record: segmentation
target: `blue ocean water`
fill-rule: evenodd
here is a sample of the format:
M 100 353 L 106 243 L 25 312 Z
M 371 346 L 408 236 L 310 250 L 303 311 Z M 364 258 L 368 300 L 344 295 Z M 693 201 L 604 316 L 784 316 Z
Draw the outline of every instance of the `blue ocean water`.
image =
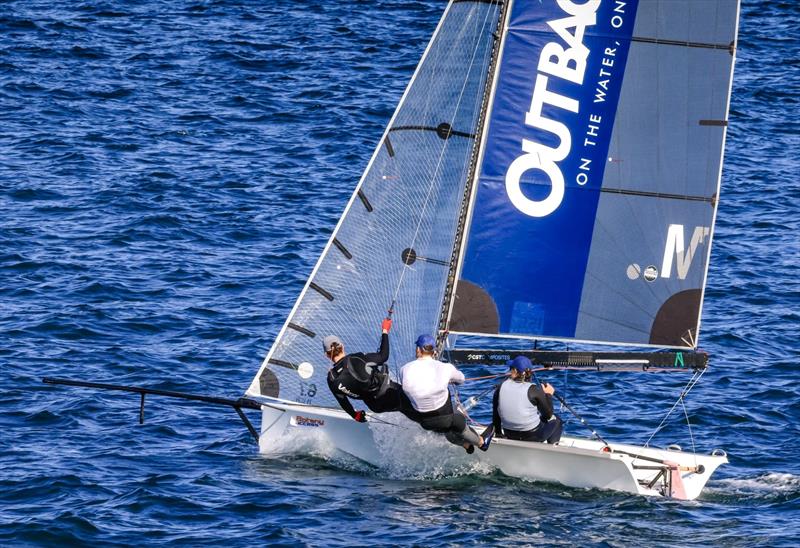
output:
M 435 455 L 418 456 L 393 469 L 372 470 L 348 461 L 303 456 L 273 459 L 262 457 L 233 411 L 149 398 L 144 426 L 137 425 L 138 396 L 45 386 L 41 376 L 58 376 L 237 397 L 250 382 L 343 209 L 443 9 L 440 1 L 140 0 L 135 2 L 11 0 L 0 3 L 0 391 L 0 546 L 135 545 L 414 545 L 491 544 L 611 546 L 660 545 L 791 546 L 800 543 L 800 427 L 800 282 L 800 160 L 800 48 L 797 32 L 800 10 L 795 2 L 744 2 L 722 193 L 703 318 L 702 348 L 711 354 L 711 367 L 687 402 L 698 450 L 724 447 L 732 461 L 717 472 L 701 499 L 688 503 L 526 482 L 494 474 L 431 468 Z M 554 376 L 553 380 L 594 426 L 610 439 L 641 443 L 671 405 L 687 378 L 621 374 Z M 685 441 L 686 427 L 678 416 L 655 442 Z M 585 434 L 573 420 L 567 432 Z

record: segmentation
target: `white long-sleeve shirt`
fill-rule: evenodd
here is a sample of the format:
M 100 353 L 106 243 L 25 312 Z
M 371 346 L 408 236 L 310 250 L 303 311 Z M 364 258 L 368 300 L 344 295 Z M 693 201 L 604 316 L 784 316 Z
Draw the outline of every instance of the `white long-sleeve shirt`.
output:
M 446 403 L 449 397 L 448 384 L 452 382 L 458 384 L 464 383 L 465 376 L 451 364 L 438 361 L 429 356 L 424 356 L 406 364 L 401 368 L 399 377 L 404 391 L 415 409 L 420 412 L 429 412 L 437 410 Z

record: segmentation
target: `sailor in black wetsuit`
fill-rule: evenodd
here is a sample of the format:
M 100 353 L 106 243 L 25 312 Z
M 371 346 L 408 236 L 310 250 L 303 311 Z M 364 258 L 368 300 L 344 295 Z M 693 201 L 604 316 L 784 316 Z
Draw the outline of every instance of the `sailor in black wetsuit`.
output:
M 380 348 L 377 353 L 355 353 L 345 355 L 343 343 L 337 336 L 331 335 L 324 338 L 323 343 L 325 354 L 334 364 L 328 373 L 327 380 L 330 390 L 341 406 L 357 422 L 366 422 L 366 415 L 363 410 L 355 411 L 348 398 L 361 399 L 370 410 L 377 413 L 399 411 L 413 419 L 415 415 L 414 411 L 399 384 L 391 380 L 386 362 L 389 357 L 389 342 L 388 333 L 393 322 L 388 318 L 383 320 Z
M 562 420 L 553 414 L 552 395 L 556 390 L 549 384 L 535 385 L 526 381 L 526 371 L 532 370 L 532 363 L 527 357 L 517 356 L 510 364 L 510 377 L 496 387 L 493 402 L 493 422 L 495 433 L 507 438 L 522 441 L 546 442 L 552 444 L 556 443 L 560 440 L 563 428 Z

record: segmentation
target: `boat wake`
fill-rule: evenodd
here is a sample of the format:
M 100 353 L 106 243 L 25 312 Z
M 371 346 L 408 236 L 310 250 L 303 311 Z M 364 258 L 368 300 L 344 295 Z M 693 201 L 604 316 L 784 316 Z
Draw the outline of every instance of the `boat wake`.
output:
M 723 502 L 731 502 L 756 503 L 760 505 L 766 503 L 780 503 L 800 498 L 800 476 L 788 473 L 771 472 L 751 477 L 723 479 L 709 482 L 704 498 L 708 500 L 715 500 Z
M 444 436 L 425 431 L 399 413 L 386 414 L 388 424 L 371 423 L 370 427 L 382 458 L 378 468 L 392 479 L 410 479 L 427 480 L 476 474 L 490 474 L 494 470 L 491 466 L 478 460 L 475 455 L 469 455 L 462 449 L 447 442 Z
M 267 458 L 283 459 L 289 456 L 318 458 L 337 468 L 357 472 L 375 474 L 387 479 L 408 480 L 430 480 L 471 475 L 484 475 L 493 473 L 493 468 L 487 464 L 478 460 L 475 455 L 469 455 L 462 449 L 451 444 L 441 435 L 425 431 L 398 412 L 381 414 L 381 422 L 372 421 L 368 424 L 378 452 L 377 462 L 370 464 L 338 448 L 324 431 L 311 428 L 293 431 L 291 435 L 277 437 L 271 441 L 269 451 L 262 455 Z

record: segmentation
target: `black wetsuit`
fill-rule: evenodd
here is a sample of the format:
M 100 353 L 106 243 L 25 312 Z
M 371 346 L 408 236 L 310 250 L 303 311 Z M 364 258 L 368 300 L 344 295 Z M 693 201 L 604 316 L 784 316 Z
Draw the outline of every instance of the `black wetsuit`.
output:
M 500 389 L 503 383 L 499 383 L 494 391 L 493 402 L 493 422 L 495 434 L 506 438 L 521 441 L 547 442 L 551 444 L 559 442 L 563 428 L 563 424 L 560 418 L 554 415 L 552 400 L 552 396 L 544 392 L 541 386 L 532 383 L 527 392 L 529 402 L 537 408 L 540 416 L 540 424 L 532 430 L 520 431 L 501 428 L 501 420 L 498 409 L 500 396 Z M 513 382 L 507 380 L 503 382 Z
M 343 410 L 355 419 L 356 413 L 348 398 L 361 399 L 370 410 L 377 413 L 399 411 L 414 419 L 416 413 L 402 390 L 400 385 L 389 378 L 388 368 L 385 363 L 389 356 L 389 345 L 388 334 L 383 333 L 381 337 L 380 349 L 375 353 L 352 353 L 337 361 L 329 371 L 327 378 L 329 388 Z

